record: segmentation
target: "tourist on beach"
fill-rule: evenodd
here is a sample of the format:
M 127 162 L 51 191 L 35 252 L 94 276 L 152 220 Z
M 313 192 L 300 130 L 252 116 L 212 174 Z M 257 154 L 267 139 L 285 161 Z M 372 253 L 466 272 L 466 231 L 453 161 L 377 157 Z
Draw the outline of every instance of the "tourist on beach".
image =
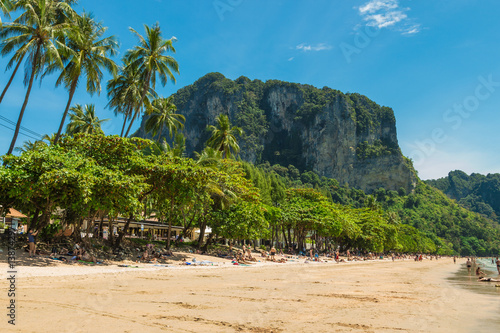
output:
M 38 233 L 39 231 L 33 233 L 33 231 L 31 228 L 28 232 L 29 251 L 29 256 L 30 258 L 35 256 L 36 252 L 35 238 L 34 238 Z
M 466 264 L 469 274 L 471 271 L 472 263 L 470 259 L 471 258 L 468 258 Z
M 270 251 L 270 258 L 273 262 L 275 260 L 276 250 L 274 246 L 273 246 Z
M 497 270 L 500 276 L 500 261 L 499 257 L 496 257 L 496 262 Z
M 478 281 L 483 282 L 500 282 L 500 279 L 494 279 L 490 277 L 483 277 L 485 276 L 478 278 Z
M 456 264 L 456 256 L 453 257 L 454 264 Z
M 485 276 L 486 274 L 482 271 L 481 270 L 479 266 L 478 266 L 476 270 L 476 275 L 479 276 Z
M 82 254 L 82 250 L 80 246 L 80 242 L 76 242 L 74 246 L 73 251 L 74 256 L 78 256 Z

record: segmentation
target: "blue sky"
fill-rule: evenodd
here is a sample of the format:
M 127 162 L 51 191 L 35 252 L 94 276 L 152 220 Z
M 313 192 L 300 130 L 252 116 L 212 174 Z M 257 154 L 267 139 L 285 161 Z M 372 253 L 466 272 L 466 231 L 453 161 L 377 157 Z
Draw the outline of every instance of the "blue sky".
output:
M 379 104 L 393 108 L 397 121 L 398 140 L 404 155 L 412 158 L 421 179 L 444 177 L 451 170 L 459 169 L 467 172 L 500 173 L 500 112 L 500 45 L 498 41 L 500 1 L 490 0 L 419 1 L 397 0 L 330 1 L 266 0 L 145 0 L 141 1 L 117 0 L 81 0 L 79 7 L 91 12 L 120 40 L 120 52 L 116 61 L 138 41 L 129 31 L 129 26 L 143 34 L 143 25 L 159 22 L 166 39 L 175 35 L 177 52 L 174 56 L 179 63 L 180 71 L 176 85 L 169 83 L 163 88 L 157 87 L 159 93 L 166 96 L 191 83 L 207 73 L 217 71 L 232 79 L 243 75 L 253 79 L 276 79 L 364 94 Z M 51 76 L 34 86 L 22 125 L 39 134 L 56 132 L 68 95 L 62 87 L 54 88 L 55 77 Z M 82 85 L 75 96 L 73 104 L 95 103 L 99 118 L 112 118 L 103 127 L 106 134 L 118 134 L 123 120 L 104 108 L 107 102 L 105 90 L 98 96 L 89 96 Z M 22 75 L 18 75 L 0 107 L 0 115 L 16 122 L 24 97 L 25 89 L 22 83 Z M 0 126 L 0 154 L 7 151 L 13 131 Z M 3 70 L 8 58 L 1 58 L 0 87 L 4 87 L 11 73 Z M 31 138 L 20 134 L 17 145 Z M 0 119 L 0 125 L 12 126 Z

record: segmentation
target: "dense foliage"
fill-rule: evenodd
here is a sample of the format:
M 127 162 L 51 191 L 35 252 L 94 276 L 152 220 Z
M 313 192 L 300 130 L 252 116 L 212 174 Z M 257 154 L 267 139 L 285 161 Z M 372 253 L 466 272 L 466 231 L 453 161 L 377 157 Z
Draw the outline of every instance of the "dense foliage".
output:
M 261 191 L 263 200 L 270 197 L 273 190 L 272 184 L 279 183 L 284 188 L 292 187 L 313 189 L 334 203 L 342 205 L 343 214 L 353 209 L 358 210 L 357 217 L 366 214 L 366 209 L 383 212 L 383 216 L 380 220 L 374 214 L 366 218 L 371 221 L 367 226 L 373 227 L 376 221 L 397 226 L 398 243 L 404 243 L 404 250 L 409 251 L 425 248 L 430 251 L 437 251 L 441 253 L 459 253 L 463 255 L 481 255 L 494 254 L 500 252 L 500 230 L 494 222 L 480 215 L 463 208 L 438 190 L 422 182 L 418 183 L 414 193 L 408 193 L 402 188 L 398 191 L 387 191 L 382 188 L 369 195 L 358 189 L 350 188 L 346 185 L 340 185 L 336 180 L 318 176 L 313 172 L 309 171 L 301 173 L 292 165 L 287 167 L 266 163 L 256 167 L 245 163 L 247 173 Z
M 65 137 L 57 144 L 36 146 L 17 156 L 3 156 L 4 166 L 0 167 L 0 186 L 5 189 L 0 196 L 0 203 L 4 208 L 15 207 L 30 215 L 31 227 L 36 229 L 55 228 L 47 225 L 51 218 L 59 221 L 60 226 L 73 225 L 79 230 L 84 220 L 94 221 L 99 212 L 107 214 L 112 224 L 118 216 L 127 217 L 127 224 L 118 237 L 110 239 L 111 245 L 119 246 L 130 221 L 139 219 L 145 214 L 154 216 L 163 223 L 183 226 L 186 231 L 194 227 L 204 230 L 210 226 L 213 231 L 205 242 L 202 234 L 198 241 L 200 247 L 224 239 L 264 239 L 281 242 L 283 246 L 303 249 L 308 241 L 313 241 L 319 249 L 357 249 L 367 251 L 436 252 L 450 255 L 454 251 L 466 254 L 487 254 L 499 250 L 491 237 L 499 233 L 476 215 L 456 205 L 439 192 L 422 183 L 413 194 L 377 191 L 373 196 L 338 184 L 335 180 L 322 178 L 311 172 L 300 173 L 295 167 L 264 164 L 259 167 L 232 159 L 222 159 L 221 153 L 210 156 L 209 150 L 197 160 L 174 156 L 170 153 L 155 149 L 153 141 L 98 135 L 78 134 L 73 137 Z
M 447 177 L 442 178 L 435 180 L 427 180 L 426 183 L 439 189 L 449 197 L 456 200 L 459 204 L 466 208 L 483 215 L 500 223 L 500 174 L 494 174 L 482 175 L 474 172 L 470 176 L 459 170 L 449 172 Z

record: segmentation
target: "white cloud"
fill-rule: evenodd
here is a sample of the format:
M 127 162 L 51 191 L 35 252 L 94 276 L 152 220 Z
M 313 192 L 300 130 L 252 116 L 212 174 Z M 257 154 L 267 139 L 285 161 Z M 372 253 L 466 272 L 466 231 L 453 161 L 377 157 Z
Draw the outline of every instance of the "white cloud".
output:
M 420 24 L 409 24 L 410 20 L 406 14 L 411 8 L 400 8 L 398 0 L 370 0 L 363 5 L 357 8 L 364 21 L 366 21 L 366 25 L 376 27 L 380 29 L 392 27 L 406 35 L 412 35 L 418 33 L 420 30 Z
M 291 61 L 295 58 L 293 57 L 291 57 L 287 60 L 290 61 Z
M 296 46 L 297 51 L 298 50 L 307 51 L 320 51 L 333 49 L 331 48 L 333 47 L 325 43 L 321 43 L 314 45 L 310 45 L 303 43 Z
M 416 34 L 416 33 L 420 32 L 420 25 L 415 25 L 411 27 L 404 32 L 403 33 L 403 34 L 408 35 Z
M 374 13 L 382 9 L 389 10 L 398 8 L 398 1 L 396 0 L 371 0 L 364 5 L 359 7 L 359 12 L 362 14 L 370 13 Z

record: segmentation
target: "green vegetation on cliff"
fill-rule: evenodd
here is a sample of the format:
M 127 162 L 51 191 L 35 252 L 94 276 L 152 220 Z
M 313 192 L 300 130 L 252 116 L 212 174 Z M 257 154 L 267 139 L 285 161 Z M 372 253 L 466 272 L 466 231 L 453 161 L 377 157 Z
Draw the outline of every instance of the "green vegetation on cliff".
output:
M 251 80 L 243 76 L 233 81 L 218 73 L 209 73 L 192 84 L 181 89 L 173 95 L 173 100 L 178 110 L 187 117 L 186 127 L 199 133 L 199 139 L 196 144 L 186 146 L 188 156 L 193 156 L 195 151 L 201 151 L 207 138 L 204 128 L 212 123 L 208 120 L 220 113 L 228 114 L 233 124 L 243 129 L 244 133 L 241 143 L 242 151 L 242 158 L 253 163 L 260 163 L 268 161 L 272 164 L 293 165 L 303 171 L 313 168 L 314 164 L 307 155 L 307 148 L 317 143 L 304 140 L 305 133 L 321 133 L 329 126 L 327 131 L 332 131 L 331 126 L 343 126 L 343 122 L 352 121 L 354 140 L 349 146 L 355 145 L 358 160 L 388 155 L 401 156 L 395 133 L 395 119 L 392 109 L 380 106 L 365 96 L 355 93 L 345 93 L 326 87 L 320 89 L 310 85 L 271 80 L 265 82 L 258 80 Z M 331 119 L 332 109 L 341 109 L 341 119 Z M 216 110 L 218 114 L 210 114 Z M 144 137 L 144 133 L 137 134 Z
M 481 214 L 500 223 L 500 174 L 489 174 L 485 176 L 477 173 L 473 173 L 469 176 L 464 171 L 456 170 L 449 173 L 447 177 L 434 180 L 427 180 L 426 183 L 442 191 L 449 197 L 456 200 L 462 206 L 473 211 Z

